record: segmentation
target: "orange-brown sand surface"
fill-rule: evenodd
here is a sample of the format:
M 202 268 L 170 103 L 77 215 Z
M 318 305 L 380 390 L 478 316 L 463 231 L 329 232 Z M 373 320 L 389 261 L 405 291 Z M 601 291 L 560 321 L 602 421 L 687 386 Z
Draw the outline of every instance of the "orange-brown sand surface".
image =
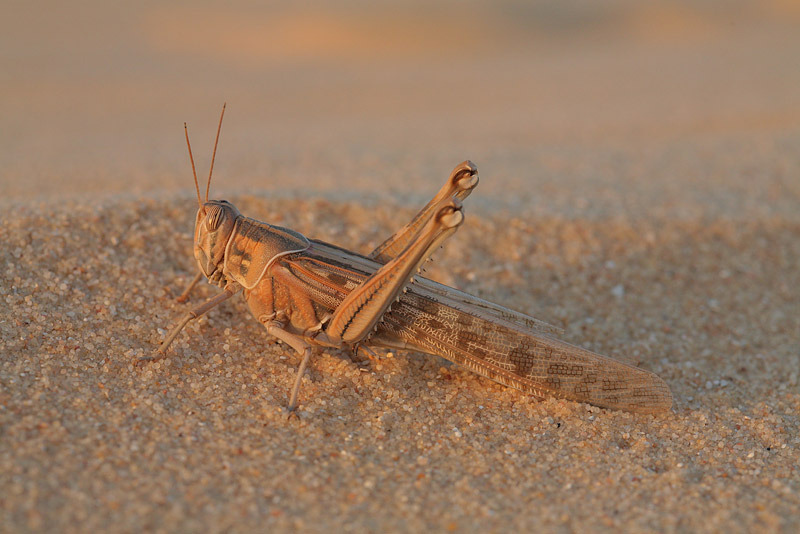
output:
M 0 30 L 0 266 L 0 532 L 797 532 L 800 528 L 800 45 L 800 10 L 792 3 L 584 2 L 571 6 L 539 2 L 409 4 L 391 9 L 356 0 L 337 7 L 261 8 L 245 3 L 168 8 L 155 2 L 128 9 L 99 2 L 45 8 L 5 5 Z M 303 381 L 298 419 L 286 421 L 282 413 L 300 360 L 293 350 L 269 337 L 237 297 L 188 327 L 162 362 L 135 368 L 134 361 L 151 353 L 187 307 L 174 300 L 196 271 L 191 242 L 196 202 L 181 124 L 187 120 L 201 180 L 205 177 L 220 105 L 228 102 L 210 196 L 231 200 L 244 214 L 365 253 L 402 225 L 439 189 L 454 165 L 468 157 L 478 165 L 482 182 L 465 204 L 466 222 L 429 264 L 427 276 L 564 328 L 564 340 L 654 371 L 667 382 L 676 400 L 670 414 L 654 418 L 558 400 L 539 400 L 492 382 L 437 357 L 396 351 L 360 366 L 339 350 L 318 350 Z M 196 303 L 219 290 L 204 284 L 193 298 Z

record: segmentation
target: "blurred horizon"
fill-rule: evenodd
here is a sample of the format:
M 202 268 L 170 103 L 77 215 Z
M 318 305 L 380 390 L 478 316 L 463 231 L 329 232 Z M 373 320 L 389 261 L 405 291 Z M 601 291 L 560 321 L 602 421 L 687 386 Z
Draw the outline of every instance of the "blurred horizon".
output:
M 94 1 L 43 6 L 14 1 L 3 6 L 0 157 L 3 167 L 0 182 L 7 198 L 35 198 L 45 194 L 138 192 L 184 190 L 187 167 L 181 125 L 188 121 L 200 170 L 209 156 L 220 105 L 229 102 L 218 158 L 218 172 L 236 190 L 293 188 L 315 194 L 347 190 L 355 195 L 373 192 L 375 181 L 390 182 L 386 194 L 422 196 L 461 159 L 473 158 L 481 169 L 494 171 L 495 186 L 480 193 L 509 202 L 519 197 L 519 188 L 566 184 L 599 198 L 603 187 L 624 187 L 638 171 L 656 179 L 663 150 L 687 159 L 693 145 L 706 154 L 741 150 L 758 137 L 752 168 L 795 147 L 800 124 L 800 4 L 784 0 L 760 2 L 690 1 L 528 2 L 515 0 L 392 4 L 351 0 L 333 5 L 247 2 L 166 4 L 151 2 L 134 5 Z M 706 174 L 725 190 L 729 162 L 719 160 L 710 168 L 687 168 L 688 176 Z M 410 170 L 414 176 L 399 184 L 394 168 Z M 627 163 L 618 184 L 614 175 L 613 162 Z M 778 190 L 795 187 L 782 176 Z M 657 186 L 654 203 L 668 186 Z M 701 180 L 685 182 L 703 189 Z

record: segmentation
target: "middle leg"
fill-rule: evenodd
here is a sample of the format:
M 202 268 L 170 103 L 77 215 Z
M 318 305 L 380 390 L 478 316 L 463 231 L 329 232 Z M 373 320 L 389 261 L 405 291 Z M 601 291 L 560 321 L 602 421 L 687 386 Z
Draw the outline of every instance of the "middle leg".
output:
M 292 347 L 299 354 L 303 356 L 291 391 L 287 412 L 290 414 L 296 410 L 299 391 L 304 374 L 311 356 L 312 350 L 311 346 L 302 338 L 285 330 L 284 325 L 277 321 L 268 321 L 264 325 L 269 334 L 283 341 Z

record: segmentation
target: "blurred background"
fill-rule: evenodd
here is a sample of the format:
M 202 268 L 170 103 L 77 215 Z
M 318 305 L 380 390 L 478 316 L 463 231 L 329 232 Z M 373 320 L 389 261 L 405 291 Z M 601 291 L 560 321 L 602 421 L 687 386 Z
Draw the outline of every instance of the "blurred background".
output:
M 109 1 L 33 2 L 6 0 L 0 10 L 0 186 L 5 202 L 68 196 L 193 193 L 182 125 L 187 120 L 200 175 L 206 174 L 221 104 L 228 102 L 212 189 L 220 196 L 245 192 L 416 203 L 428 199 L 458 162 L 468 158 L 478 163 L 483 181 L 471 207 L 580 216 L 671 214 L 677 217 L 796 215 L 800 189 L 800 3 L 793 1 L 658 0 L 647 2 L 628 0 L 558 2 L 525 0 L 410 2 L 347 0 L 339 2 L 120 2 Z

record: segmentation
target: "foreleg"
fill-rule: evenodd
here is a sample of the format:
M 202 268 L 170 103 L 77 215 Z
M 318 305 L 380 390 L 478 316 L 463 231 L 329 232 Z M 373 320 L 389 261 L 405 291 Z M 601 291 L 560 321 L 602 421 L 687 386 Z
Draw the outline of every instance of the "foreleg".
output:
M 211 298 L 204 303 L 190 310 L 170 332 L 153 356 L 140 358 L 137 362 L 140 364 L 144 362 L 161 360 L 164 357 L 168 348 L 185 326 L 191 321 L 200 317 L 219 304 L 230 298 L 238 291 L 239 287 L 226 287 L 224 291 Z
M 189 296 L 192 291 L 204 276 L 203 272 L 199 272 L 186 288 L 180 296 L 175 300 L 180 303 L 184 303 L 188 301 Z

